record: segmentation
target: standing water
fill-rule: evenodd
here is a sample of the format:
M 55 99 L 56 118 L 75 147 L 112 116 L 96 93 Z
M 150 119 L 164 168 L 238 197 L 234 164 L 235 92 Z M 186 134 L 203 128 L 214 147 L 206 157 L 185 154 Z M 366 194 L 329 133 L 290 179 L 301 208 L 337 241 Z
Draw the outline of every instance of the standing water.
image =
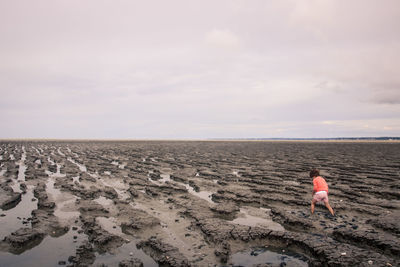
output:
M 298 267 L 308 267 L 308 259 L 301 255 L 293 252 L 289 252 L 281 249 L 273 248 L 262 247 L 258 247 L 252 249 L 236 253 L 232 255 L 231 260 L 233 266 L 239 266 L 248 267 L 258 265 L 275 266 Z

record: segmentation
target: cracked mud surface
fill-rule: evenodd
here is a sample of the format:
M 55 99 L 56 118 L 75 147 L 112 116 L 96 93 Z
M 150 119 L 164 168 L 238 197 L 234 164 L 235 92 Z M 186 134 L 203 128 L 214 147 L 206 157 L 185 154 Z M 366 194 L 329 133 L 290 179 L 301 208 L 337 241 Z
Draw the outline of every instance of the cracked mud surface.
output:
M 256 142 L 172 142 L 164 141 L 100 142 L 2 141 L 0 145 L 0 240 L 0 266 L 252 266 L 398 266 L 400 262 L 400 143 Z M 330 202 L 337 216 L 331 217 L 325 207 L 317 205 L 315 215 L 309 215 L 312 186 L 308 173 L 312 167 L 320 168 L 330 187 Z

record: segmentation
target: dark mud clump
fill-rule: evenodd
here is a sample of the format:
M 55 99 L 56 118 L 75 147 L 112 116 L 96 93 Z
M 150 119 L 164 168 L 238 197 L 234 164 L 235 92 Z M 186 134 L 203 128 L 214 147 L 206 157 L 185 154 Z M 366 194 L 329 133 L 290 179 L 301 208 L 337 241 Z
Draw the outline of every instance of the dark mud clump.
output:
M 72 266 L 88 266 L 94 263 L 95 259 L 95 255 L 93 247 L 90 242 L 85 242 L 85 243 L 78 247 L 76 251 L 76 255 L 75 256 L 71 256 L 68 258 L 69 264 L 70 262 Z
M 14 253 L 19 254 L 28 249 L 32 247 L 36 244 L 39 244 L 43 239 L 45 235 L 45 234 L 38 230 L 34 229 L 24 228 L 22 228 L 4 238 L 3 242 L 9 244 L 10 248 L 9 249 L 14 252 Z
M 140 242 L 138 245 L 139 248 L 143 248 L 149 252 L 149 253 L 160 265 L 164 266 L 181 267 L 190 266 L 188 261 L 183 254 L 180 253 L 178 248 L 172 246 L 163 242 L 156 238 L 152 237 L 145 241 Z
M 13 208 L 17 206 L 21 200 L 21 193 L 11 193 L 9 196 L 4 199 L 0 205 L 0 208 L 3 210 L 8 210 Z

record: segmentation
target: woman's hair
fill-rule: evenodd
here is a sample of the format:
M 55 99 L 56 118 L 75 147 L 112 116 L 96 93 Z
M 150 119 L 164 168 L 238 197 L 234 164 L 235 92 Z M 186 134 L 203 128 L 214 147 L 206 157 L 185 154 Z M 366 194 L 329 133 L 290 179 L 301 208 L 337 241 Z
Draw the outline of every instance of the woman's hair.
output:
M 311 178 L 315 177 L 320 175 L 319 170 L 314 168 L 314 169 L 311 170 L 309 175 L 310 175 Z

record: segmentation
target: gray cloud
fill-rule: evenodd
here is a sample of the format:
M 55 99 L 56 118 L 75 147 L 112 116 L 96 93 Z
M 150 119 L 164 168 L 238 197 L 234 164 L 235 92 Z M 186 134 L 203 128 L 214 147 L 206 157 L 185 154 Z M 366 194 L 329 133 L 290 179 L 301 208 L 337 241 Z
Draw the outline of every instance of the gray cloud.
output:
M 380 104 L 388 104 L 395 105 L 400 104 L 400 83 L 398 84 L 375 84 L 371 86 L 375 89 L 374 92 L 375 92 L 372 98 L 371 99 L 372 102 Z

